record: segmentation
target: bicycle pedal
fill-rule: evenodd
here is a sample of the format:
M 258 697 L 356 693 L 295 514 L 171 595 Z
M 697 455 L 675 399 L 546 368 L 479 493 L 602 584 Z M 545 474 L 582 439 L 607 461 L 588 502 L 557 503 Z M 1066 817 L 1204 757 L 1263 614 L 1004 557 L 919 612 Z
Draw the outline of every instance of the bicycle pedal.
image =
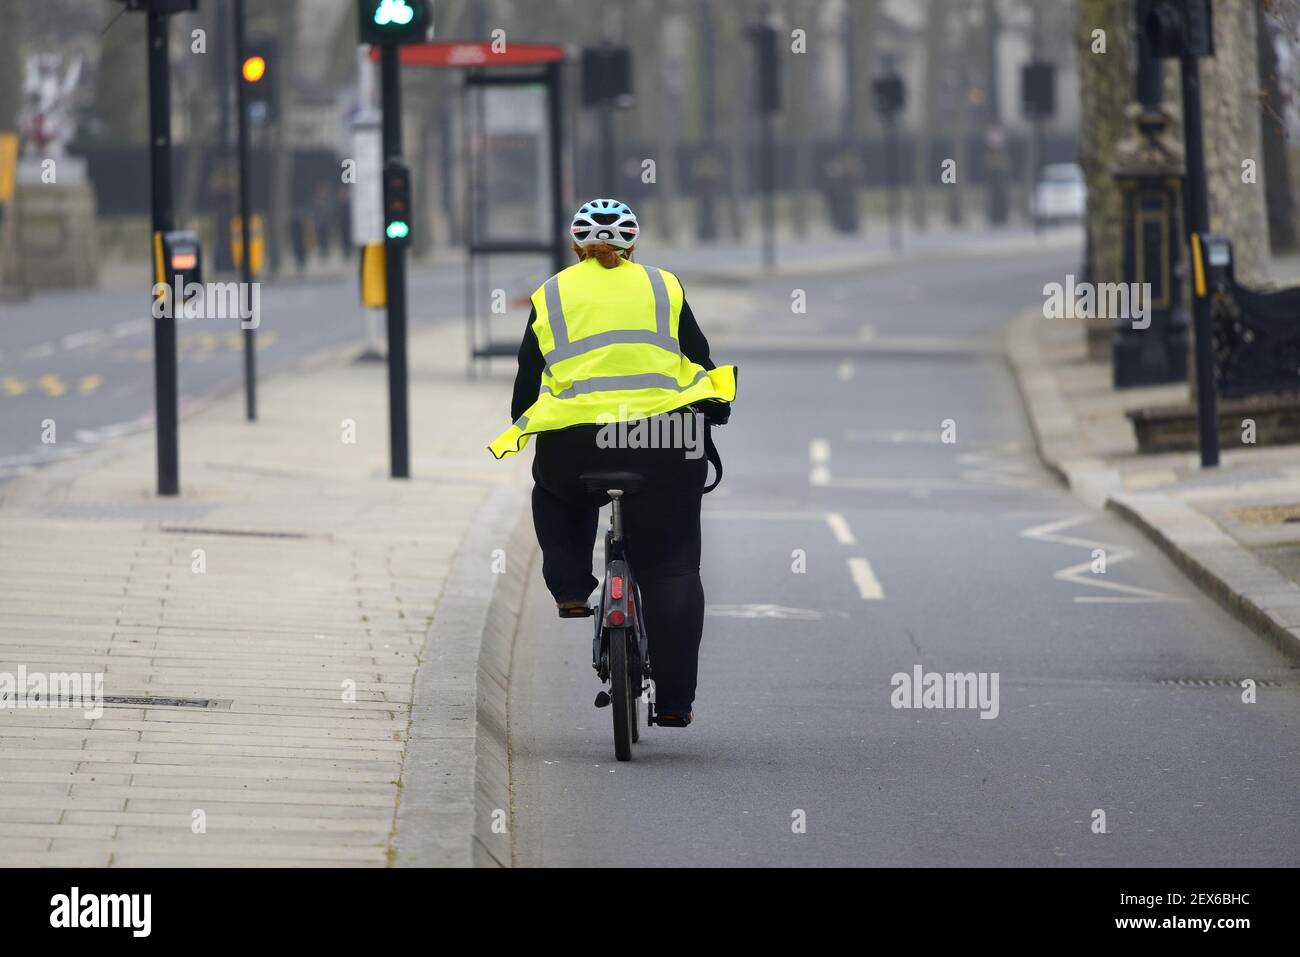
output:
M 595 613 L 595 609 L 590 606 L 583 606 L 581 607 L 558 607 L 558 613 L 560 618 L 581 618 L 592 617 Z
M 609 706 L 611 702 L 611 698 L 607 692 L 603 690 L 597 694 L 593 705 L 597 708 L 604 708 Z

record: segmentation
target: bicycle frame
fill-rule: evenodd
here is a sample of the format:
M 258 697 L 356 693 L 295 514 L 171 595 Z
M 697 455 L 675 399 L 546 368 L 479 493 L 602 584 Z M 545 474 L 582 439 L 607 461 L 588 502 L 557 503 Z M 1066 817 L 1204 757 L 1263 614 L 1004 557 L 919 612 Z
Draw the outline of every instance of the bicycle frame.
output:
M 602 588 L 600 605 L 596 613 L 593 665 L 602 681 L 608 681 L 608 661 L 606 644 L 610 627 L 631 629 L 637 637 L 635 648 L 643 682 L 649 679 L 648 643 L 643 617 L 641 597 L 634 573 L 626 557 L 622 508 L 622 490 L 614 489 L 608 492 L 611 502 L 611 517 L 605 540 L 606 572 Z

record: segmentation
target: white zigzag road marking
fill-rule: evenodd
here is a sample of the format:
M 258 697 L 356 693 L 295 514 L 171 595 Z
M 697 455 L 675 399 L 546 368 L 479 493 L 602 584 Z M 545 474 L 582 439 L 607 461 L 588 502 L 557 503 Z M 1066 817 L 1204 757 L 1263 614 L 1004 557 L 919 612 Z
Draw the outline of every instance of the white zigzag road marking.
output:
M 1182 599 L 1149 589 L 1108 581 L 1092 572 L 1092 558 L 1055 572 L 1054 578 L 1089 587 L 1102 589 L 1118 594 L 1105 596 L 1074 596 L 1073 601 L 1081 603 L 1143 603 L 1176 602 Z M 1091 520 L 1093 516 L 1086 515 L 1049 522 L 1021 531 L 1020 536 L 1040 541 L 1083 548 L 1089 551 L 1100 548 L 1106 553 L 1107 569 L 1135 556 L 1136 552 L 1119 545 L 1056 534 L 1060 531 Z

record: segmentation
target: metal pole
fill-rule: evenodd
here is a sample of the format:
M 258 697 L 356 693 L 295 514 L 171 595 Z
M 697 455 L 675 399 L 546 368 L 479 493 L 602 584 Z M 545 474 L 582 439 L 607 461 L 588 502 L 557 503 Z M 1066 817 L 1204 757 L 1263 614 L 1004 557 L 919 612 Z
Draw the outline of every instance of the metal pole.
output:
M 386 238 L 385 258 L 387 295 L 388 381 L 389 388 L 391 477 L 406 478 L 410 476 L 409 447 L 406 322 L 406 267 L 404 246 L 399 242 Z M 384 160 L 401 159 L 402 145 L 399 47 L 391 43 L 381 46 L 382 141 Z
M 888 195 L 891 247 L 895 255 L 902 252 L 901 224 L 901 207 L 898 118 L 895 114 L 888 117 L 885 122 L 888 128 L 887 137 L 888 163 Z
M 147 14 L 151 192 L 151 223 L 154 246 L 149 259 L 154 265 L 152 282 L 170 282 L 157 237 L 173 228 L 168 41 L 168 20 L 166 14 L 150 10 Z M 176 315 L 182 303 L 172 301 L 170 311 L 173 315 L 154 319 L 154 368 L 158 495 L 169 496 L 179 495 Z
M 239 165 L 239 197 L 242 245 L 240 269 L 244 301 L 251 303 L 253 275 L 252 268 L 250 179 L 251 165 L 246 83 L 242 76 L 242 66 L 246 53 L 245 20 L 244 0 L 234 0 L 234 20 L 237 105 L 238 116 L 237 120 Z M 256 421 L 256 329 L 251 327 L 243 329 L 243 362 L 246 414 L 247 421 Z
M 614 143 L 615 131 L 613 101 L 607 100 L 599 108 L 599 124 L 601 139 L 602 193 L 608 197 L 614 197 L 616 192 L 616 151 Z
M 774 116 L 772 112 L 765 111 L 761 117 L 763 188 L 764 267 L 769 272 L 775 269 L 776 262 L 775 209 L 775 163 Z
M 553 62 L 547 66 L 548 109 L 550 128 L 550 150 L 553 232 L 555 247 L 553 266 L 557 273 L 564 269 L 569 257 L 569 249 L 563 237 L 567 236 L 567 198 L 564 194 L 564 159 L 563 138 L 564 124 L 563 97 L 563 63 Z
M 1035 110 L 1031 123 L 1028 187 L 1029 193 L 1029 207 L 1031 211 L 1033 222 L 1033 229 L 1035 234 L 1042 233 L 1042 218 L 1035 207 L 1036 203 L 1036 195 L 1039 172 L 1042 165 L 1043 147 L 1043 126 L 1041 118 Z
M 1195 55 L 1181 57 L 1182 89 L 1186 163 L 1186 204 L 1188 240 L 1192 250 L 1209 228 L 1209 207 L 1205 165 L 1199 69 L 1199 61 Z M 1197 401 L 1201 464 L 1205 469 L 1219 464 L 1219 444 L 1215 374 L 1212 346 L 1212 326 L 1211 305 L 1208 295 L 1197 294 L 1194 289 L 1193 308 L 1195 344 L 1195 367 L 1197 379 Z

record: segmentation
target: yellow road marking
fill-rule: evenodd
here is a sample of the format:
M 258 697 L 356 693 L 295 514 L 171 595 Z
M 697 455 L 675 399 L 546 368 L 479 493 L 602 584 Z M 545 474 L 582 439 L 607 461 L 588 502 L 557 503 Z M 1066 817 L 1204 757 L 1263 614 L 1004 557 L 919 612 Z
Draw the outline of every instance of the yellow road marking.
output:
M 6 376 L 0 383 L 7 395 L 12 397 L 24 394 L 27 390 L 27 385 L 17 378 L 10 376 Z
M 99 387 L 103 381 L 101 376 L 97 374 L 90 374 L 82 378 L 79 387 L 81 393 L 87 393 L 92 391 Z
M 68 390 L 57 374 L 47 374 L 40 377 L 38 382 L 43 391 L 48 395 L 52 397 L 59 397 L 65 394 Z

